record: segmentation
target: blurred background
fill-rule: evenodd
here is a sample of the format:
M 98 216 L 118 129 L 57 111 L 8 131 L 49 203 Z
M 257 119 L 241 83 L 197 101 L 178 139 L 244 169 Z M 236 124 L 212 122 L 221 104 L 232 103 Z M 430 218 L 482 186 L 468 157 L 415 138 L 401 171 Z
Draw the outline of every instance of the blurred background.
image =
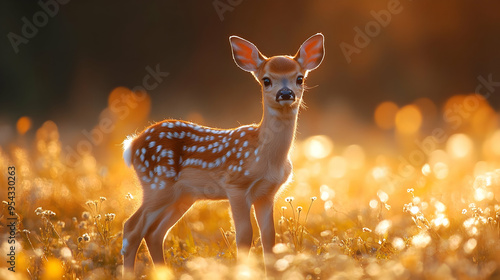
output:
M 259 87 L 250 75 L 238 69 L 232 60 L 228 39 L 229 35 L 239 35 L 255 43 L 265 55 L 294 54 L 302 42 L 314 33 L 321 32 L 326 36 L 326 57 L 321 67 L 310 76 L 307 85 L 313 88 L 304 96 L 308 110 L 302 112 L 300 120 L 300 135 L 326 134 L 338 141 L 348 143 L 362 139 L 369 131 L 364 128 L 374 126 L 374 111 L 383 101 L 391 101 L 400 108 L 418 100 L 436 114 L 451 96 L 474 92 L 479 83 L 478 76 L 492 75 L 492 81 L 500 81 L 500 21 L 496 20 L 500 3 L 489 1 L 484 2 L 376 1 L 221 1 L 150 1 L 146 3 L 138 1 L 70 1 L 66 4 L 48 0 L 47 9 L 53 11 L 52 16 L 39 15 L 45 9 L 36 1 L 2 1 L 0 9 L 1 50 L 0 59 L 0 144 L 4 145 L 16 139 L 15 126 L 20 117 L 27 116 L 31 122 L 30 133 L 48 119 L 55 121 L 67 140 L 76 140 L 84 129 L 90 131 L 99 121 L 99 115 L 109 104 L 110 93 L 117 87 L 133 88 L 142 85 L 149 68 L 169 73 L 153 89 L 147 90 L 149 105 L 143 107 L 143 120 L 159 121 L 165 118 L 183 118 L 218 127 L 231 127 L 260 120 L 261 109 Z M 494 109 L 499 109 L 500 98 L 497 90 L 487 101 Z M 38 29 L 30 39 L 23 35 L 23 30 L 31 33 L 23 17 Z M 424 125 L 428 118 L 437 117 L 431 113 L 423 116 Z M 365 39 L 360 39 L 356 28 L 364 32 Z M 11 32 L 26 39 L 9 38 Z M 381 14 L 378 22 L 374 12 Z M 385 15 L 389 10 L 391 16 L 388 20 Z M 352 129 L 354 124 L 359 125 L 360 129 Z

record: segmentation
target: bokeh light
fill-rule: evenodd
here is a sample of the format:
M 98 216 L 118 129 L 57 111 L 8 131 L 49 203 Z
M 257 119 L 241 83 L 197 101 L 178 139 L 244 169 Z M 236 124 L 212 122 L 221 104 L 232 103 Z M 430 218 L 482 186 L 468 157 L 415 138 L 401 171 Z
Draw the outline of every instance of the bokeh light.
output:
M 380 235 L 386 235 L 391 227 L 392 225 L 392 221 L 388 220 L 384 220 L 380 222 L 379 222 L 375 229 L 375 232 Z
M 305 154 L 308 158 L 312 160 L 317 159 L 321 159 L 327 157 L 332 151 L 334 146 L 333 143 L 329 137 L 324 135 L 316 135 L 309 138 L 305 140 L 303 145 Z
M 395 124 L 398 132 L 405 134 L 412 134 L 416 133 L 419 129 L 421 125 L 422 121 L 422 116 L 420 111 L 418 107 L 414 105 L 406 105 L 399 110 L 396 115 L 395 120 Z
M 385 101 L 385 102 L 380 103 L 375 110 L 374 115 L 374 119 L 376 124 L 379 128 L 387 130 L 393 128 L 394 126 L 396 113 L 398 112 L 398 106 L 394 103 L 389 101 Z
M 423 175 L 425 176 L 429 176 L 431 173 L 431 169 L 429 164 L 427 163 L 425 164 L 424 164 L 421 170 Z
M 449 155 L 450 155 L 455 158 L 463 158 L 468 156 L 471 155 L 472 151 L 473 151 L 474 145 L 470 137 L 464 134 L 460 133 L 461 134 L 454 134 L 450 136 L 446 144 L 446 149 Z
M 54 280 L 61 279 L 63 278 L 64 270 L 62 262 L 58 259 L 54 258 L 50 258 L 46 261 L 45 265 L 44 270 L 42 277 L 42 279 L 47 280 Z
M 26 116 L 22 116 L 24 117 L 19 118 L 17 122 L 17 130 L 20 135 L 23 135 L 31 128 L 32 122 L 30 118 Z
M 446 179 L 449 173 L 449 169 L 447 164 L 443 162 L 437 162 L 433 167 L 433 172 L 435 175 L 437 179 Z
M 472 254 L 475 249 L 477 245 L 477 240 L 475 238 L 471 238 L 467 241 L 466 241 L 463 248 L 464 248 L 464 252 L 467 254 Z

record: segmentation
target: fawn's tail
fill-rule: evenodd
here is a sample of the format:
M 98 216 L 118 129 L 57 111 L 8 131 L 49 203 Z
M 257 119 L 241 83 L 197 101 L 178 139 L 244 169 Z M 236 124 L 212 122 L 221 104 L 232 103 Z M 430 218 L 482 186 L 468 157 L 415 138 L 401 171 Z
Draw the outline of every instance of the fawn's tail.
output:
M 132 143 L 134 139 L 134 137 L 133 136 L 129 136 L 123 141 L 122 146 L 123 144 L 123 157 L 125 162 L 128 167 L 131 167 L 132 159 Z

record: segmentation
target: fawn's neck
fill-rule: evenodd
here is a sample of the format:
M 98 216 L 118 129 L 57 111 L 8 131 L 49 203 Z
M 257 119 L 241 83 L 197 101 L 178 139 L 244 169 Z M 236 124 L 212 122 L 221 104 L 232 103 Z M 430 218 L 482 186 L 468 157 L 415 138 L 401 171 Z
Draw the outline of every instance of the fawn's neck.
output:
M 286 161 L 295 135 L 298 113 L 298 108 L 284 108 L 277 110 L 264 105 L 264 111 L 259 130 L 259 149 L 263 150 L 263 155 L 267 155 L 266 161 L 270 163 L 281 164 Z

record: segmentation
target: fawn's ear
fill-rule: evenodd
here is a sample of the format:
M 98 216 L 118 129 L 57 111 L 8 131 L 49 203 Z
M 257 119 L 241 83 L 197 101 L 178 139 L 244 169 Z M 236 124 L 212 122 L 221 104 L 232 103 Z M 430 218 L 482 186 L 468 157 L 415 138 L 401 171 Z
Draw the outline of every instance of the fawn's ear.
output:
M 242 69 L 249 72 L 255 72 L 266 58 L 266 57 L 261 54 L 255 45 L 248 41 L 244 39 L 237 36 L 232 36 L 229 38 L 232 50 L 233 58 L 236 64 Z
M 303 68 L 308 71 L 314 70 L 316 68 L 320 65 L 323 59 L 324 55 L 324 37 L 321 33 L 317 33 L 305 41 L 301 46 L 294 58 L 301 66 Z

